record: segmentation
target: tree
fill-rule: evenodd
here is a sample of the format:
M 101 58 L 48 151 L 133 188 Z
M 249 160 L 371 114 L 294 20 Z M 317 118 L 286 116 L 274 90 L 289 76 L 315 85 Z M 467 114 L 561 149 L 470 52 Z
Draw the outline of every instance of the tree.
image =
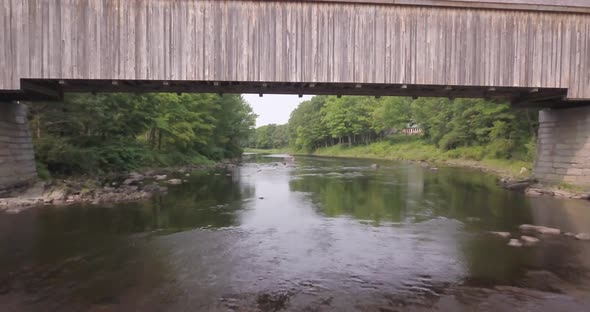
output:
M 37 159 L 55 173 L 73 174 L 78 173 L 97 173 L 109 171 L 126 170 L 145 165 L 171 165 L 202 160 L 206 157 L 214 160 L 238 156 L 241 152 L 241 145 L 253 130 L 255 117 L 249 105 L 239 96 L 231 95 L 222 97 L 210 94 L 188 94 L 180 95 L 155 93 L 140 95 L 116 93 L 99 95 L 79 94 L 67 94 L 63 103 L 36 103 L 32 104 L 30 117 L 35 130 L 34 141 Z
M 326 146 L 336 143 L 345 143 L 349 146 L 358 143 L 368 143 L 377 138 L 382 139 L 389 130 L 405 128 L 409 125 L 418 125 L 423 131 L 423 139 L 439 147 L 444 151 L 456 149 L 461 147 L 482 146 L 490 157 L 510 158 L 520 154 L 526 155 L 527 160 L 531 158 L 534 152 L 534 139 L 537 123 L 535 110 L 514 110 L 506 103 L 488 101 L 481 99 L 463 99 L 451 100 L 444 98 L 422 98 L 415 100 L 405 97 L 386 97 L 379 99 L 371 97 L 339 97 L 316 96 L 310 100 L 303 102 L 293 112 L 289 121 L 289 140 L 292 147 L 299 150 L 311 151 L 321 146 Z

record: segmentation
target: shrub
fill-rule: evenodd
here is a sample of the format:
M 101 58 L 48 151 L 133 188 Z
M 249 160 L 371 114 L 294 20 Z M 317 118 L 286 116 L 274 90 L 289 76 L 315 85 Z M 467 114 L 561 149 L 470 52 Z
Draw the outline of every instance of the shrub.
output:
M 457 159 L 460 158 L 480 161 L 485 157 L 486 153 L 486 149 L 482 146 L 473 146 L 471 147 L 462 147 L 452 150 L 448 151 L 446 154 L 448 157 Z
M 36 161 L 36 166 L 37 174 L 38 178 L 44 181 L 47 181 L 51 179 L 51 175 L 46 165 L 43 163 L 39 161 Z
M 513 151 L 514 145 L 513 141 L 508 139 L 496 139 L 490 143 L 487 147 L 487 153 L 488 157 L 492 158 L 505 159 L 509 159 L 511 156 L 511 152 Z

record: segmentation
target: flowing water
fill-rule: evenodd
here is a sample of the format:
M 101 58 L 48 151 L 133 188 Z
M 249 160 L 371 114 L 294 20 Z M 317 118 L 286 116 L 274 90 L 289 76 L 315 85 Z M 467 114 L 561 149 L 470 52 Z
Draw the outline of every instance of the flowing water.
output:
M 431 311 L 590 311 L 590 243 L 562 236 L 542 236 L 539 246 L 523 248 L 507 247 L 506 240 L 489 235 L 488 231 L 518 232 L 518 224 L 529 223 L 550 226 L 573 232 L 590 232 L 590 204 L 580 200 L 562 200 L 546 197 L 531 198 L 499 188 L 494 177 L 480 172 L 455 168 L 440 168 L 436 173 L 415 163 L 382 161 L 378 169 L 371 168 L 371 161 L 323 158 L 285 159 L 274 157 L 252 156 L 242 165 L 228 172 L 194 172 L 186 184 L 170 187 L 169 194 L 140 203 L 34 208 L 13 215 L 0 212 L 0 311 Z

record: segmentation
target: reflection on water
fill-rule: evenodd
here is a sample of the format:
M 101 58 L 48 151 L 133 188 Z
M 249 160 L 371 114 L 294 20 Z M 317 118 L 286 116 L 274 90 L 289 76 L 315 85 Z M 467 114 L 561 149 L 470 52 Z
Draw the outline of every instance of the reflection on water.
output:
M 544 238 L 540 247 L 511 250 L 504 241 L 485 234 L 489 230 L 515 232 L 520 223 L 537 223 L 574 232 L 590 232 L 590 205 L 583 201 L 561 200 L 546 197 L 530 198 L 498 188 L 493 177 L 478 172 L 446 167 L 434 173 L 412 163 L 382 162 L 379 170 L 372 169 L 369 161 L 320 158 L 285 159 L 280 157 L 257 157 L 230 172 L 195 173 L 186 184 L 170 187 L 170 194 L 144 202 L 103 207 L 89 206 L 49 207 L 28 210 L 16 215 L 0 215 L 0 306 L 2 311 L 71 311 L 88 310 L 197 311 L 256 310 L 271 311 L 283 309 L 316 311 L 379 310 L 402 299 L 423 300 L 440 297 L 445 290 L 462 285 L 490 287 L 497 285 L 521 285 L 530 270 L 543 270 L 551 272 L 584 290 L 590 268 L 590 244 L 558 237 Z

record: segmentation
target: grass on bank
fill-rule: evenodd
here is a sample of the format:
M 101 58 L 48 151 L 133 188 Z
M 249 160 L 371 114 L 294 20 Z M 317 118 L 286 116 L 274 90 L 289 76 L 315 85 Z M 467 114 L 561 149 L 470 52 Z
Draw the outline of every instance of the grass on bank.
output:
M 293 152 L 290 148 L 284 147 L 286 148 L 270 149 L 262 149 L 250 148 L 246 148 L 244 149 L 244 153 L 248 153 L 265 154 L 289 154 Z
M 467 167 L 476 168 L 497 173 L 503 175 L 515 177 L 529 175 L 533 163 L 529 161 L 492 158 L 486 155 L 486 148 L 481 146 L 469 147 L 462 147 L 448 151 L 444 151 L 418 138 L 412 138 L 395 141 L 386 141 L 378 142 L 367 145 L 354 146 L 350 148 L 344 145 L 337 145 L 326 148 L 321 148 L 313 152 L 313 155 L 323 156 L 376 159 L 403 160 L 422 161 Z M 521 174 L 521 170 L 523 167 L 527 169 L 527 173 Z

